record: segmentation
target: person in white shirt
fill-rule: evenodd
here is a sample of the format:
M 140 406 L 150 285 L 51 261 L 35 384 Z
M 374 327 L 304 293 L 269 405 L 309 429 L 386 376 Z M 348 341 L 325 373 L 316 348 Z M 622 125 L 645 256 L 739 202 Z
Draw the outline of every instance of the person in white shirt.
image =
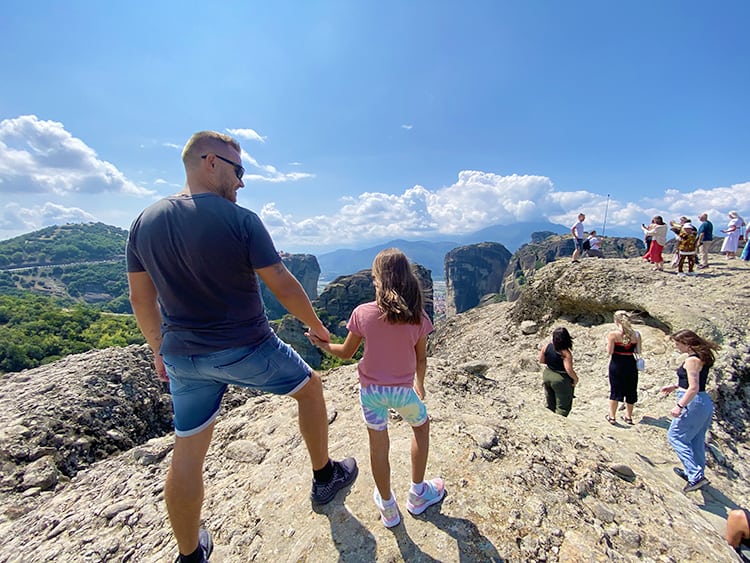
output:
M 597 236 L 596 230 L 592 230 L 589 235 L 587 239 L 589 242 L 590 246 L 587 252 L 587 256 L 591 257 L 604 258 L 604 256 L 601 250 L 601 240 Z
M 572 262 L 579 262 L 578 258 L 583 251 L 582 247 L 584 238 L 584 230 L 583 223 L 585 219 L 585 214 L 579 213 L 577 222 L 571 226 L 571 230 L 575 243 L 575 248 L 572 257 Z

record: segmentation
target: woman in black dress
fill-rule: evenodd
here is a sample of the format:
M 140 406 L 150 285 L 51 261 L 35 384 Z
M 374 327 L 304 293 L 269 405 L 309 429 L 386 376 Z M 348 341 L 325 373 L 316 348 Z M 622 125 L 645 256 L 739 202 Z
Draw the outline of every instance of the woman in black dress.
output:
M 609 398 L 609 413 L 605 419 L 611 424 L 616 424 L 616 413 L 619 403 L 624 401 L 626 406 L 626 413 L 622 419 L 628 424 L 634 424 L 632 416 L 634 405 L 637 399 L 638 372 L 635 355 L 641 353 L 641 338 L 639 333 L 632 328 L 629 315 L 626 311 L 616 311 L 614 315 L 615 329 L 607 335 L 607 350 L 610 355 L 609 372 L 610 393 Z

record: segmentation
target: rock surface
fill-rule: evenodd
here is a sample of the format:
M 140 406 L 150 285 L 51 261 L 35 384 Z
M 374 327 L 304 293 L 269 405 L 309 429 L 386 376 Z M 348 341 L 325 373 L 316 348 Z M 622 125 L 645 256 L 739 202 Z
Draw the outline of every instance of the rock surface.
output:
M 446 316 L 449 317 L 468 310 L 479 305 L 484 295 L 498 293 L 509 262 L 511 258 L 511 254 L 502 244 L 491 242 L 458 247 L 445 255 L 446 304 Z
M 314 255 L 306 254 L 295 254 L 281 253 L 282 261 L 290 272 L 295 276 L 302 286 L 310 300 L 314 300 L 317 296 L 317 286 L 321 271 L 317 259 Z M 261 289 L 261 293 L 267 314 L 270 319 L 281 319 L 287 312 L 286 310 L 263 282 L 259 279 Z
M 732 561 L 733 555 L 721 536 L 728 508 L 750 504 L 750 458 L 747 445 L 750 269 L 738 260 L 714 264 L 708 272 L 689 279 L 652 271 L 639 259 L 556 261 L 537 272 L 517 302 L 489 304 L 440 322 L 430 340 L 426 400 L 432 419 L 429 475 L 442 475 L 449 491 L 444 501 L 415 518 L 404 510 L 408 485 L 410 429 L 398 418 L 391 423 L 391 458 L 393 485 L 404 523 L 390 530 L 383 527 L 372 502 L 373 483 L 368 461 L 367 435 L 358 406 L 355 365 L 324 373 L 332 457 L 356 456 L 361 466 L 357 482 L 323 509 L 313 511 L 308 500 L 311 473 L 306 452 L 297 430 L 295 401 L 285 397 L 228 395 L 207 457 L 204 525 L 213 532 L 216 548 L 211 562 L 264 561 L 640 561 L 679 562 Z M 120 431 L 134 446 L 94 461 L 55 484 L 45 480 L 50 458 L 58 460 L 57 446 L 39 443 L 35 460 L 19 461 L 18 471 L 29 472 L 28 489 L 21 474 L 2 493 L 0 562 L 52 561 L 173 561 L 176 551 L 164 510 L 163 484 L 170 457 L 172 437 L 148 437 L 165 407 L 160 388 L 149 381 L 151 367 L 144 346 L 87 353 L 0 379 L 0 447 L 3 452 L 20 436 L 33 443 L 44 427 L 73 441 L 78 433 L 99 440 L 115 440 L 108 431 Z M 722 347 L 709 381 L 718 408 L 709 436 L 708 488 L 685 495 L 672 467 L 679 464 L 665 437 L 673 398 L 661 398 L 658 388 L 672 382 L 680 359 L 665 338 L 666 330 L 689 327 L 719 340 Z M 634 426 L 605 423 L 608 391 L 605 336 L 612 327 L 611 314 L 617 307 L 641 310 L 646 370 L 641 373 Z M 564 419 L 544 409 L 537 356 L 552 327 L 566 325 L 573 335 L 575 364 L 581 380 L 570 417 Z M 132 434 L 116 422 L 88 428 L 58 414 L 78 411 L 92 397 L 75 381 L 97 383 L 98 413 L 114 412 L 110 398 L 124 394 L 125 371 L 153 396 L 149 409 L 134 404 L 147 395 L 134 395 L 127 402 L 151 421 Z M 525 334 L 519 323 L 534 320 L 539 331 Z
M 366 269 L 351 275 L 338 277 L 332 282 L 328 284 L 317 299 L 313 301 L 313 305 L 324 312 L 323 321 L 331 332 L 343 337 L 347 334 L 346 324 L 354 308 L 358 305 L 375 300 L 375 288 L 373 283 L 371 269 Z M 433 293 L 433 283 L 430 271 L 418 264 L 413 264 L 413 270 L 420 281 L 425 299 L 425 311 L 432 320 L 434 316 Z

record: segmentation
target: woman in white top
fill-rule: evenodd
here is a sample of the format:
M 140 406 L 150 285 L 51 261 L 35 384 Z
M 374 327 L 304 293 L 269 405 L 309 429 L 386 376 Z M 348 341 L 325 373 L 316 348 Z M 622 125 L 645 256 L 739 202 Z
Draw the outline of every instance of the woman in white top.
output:
M 662 255 L 663 249 L 666 243 L 667 232 L 668 228 L 664 222 L 662 217 L 657 215 L 653 218 L 651 223 L 647 228 L 645 224 L 641 225 L 645 235 L 653 238 L 647 254 L 643 258 L 654 264 L 654 270 L 663 271 L 663 259 Z
M 724 240 L 721 250 L 725 255 L 727 259 L 734 259 L 738 246 L 740 235 L 743 233 L 741 228 L 743 221 L 736 211 L 730 211 L 728 215 L 730 219 L 727 228 L 721 231 L 727 235 Z

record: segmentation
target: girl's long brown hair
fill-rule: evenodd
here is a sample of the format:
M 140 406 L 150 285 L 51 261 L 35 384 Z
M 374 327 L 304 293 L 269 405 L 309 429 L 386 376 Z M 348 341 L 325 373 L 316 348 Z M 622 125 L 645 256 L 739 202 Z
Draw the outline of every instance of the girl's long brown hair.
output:
M 714 342 L 704 339 L 691 330 L 681 330 L 670 335 L 670 339 L 674 341 L 679 342 L 688 346 L 694 351 L 705 366 L 710 367 L 714 366 L 715 358 L 714 351 L 718 350 L 720 346 Z
M 392 324 L 422 324 L 424 301 L 421 285 L 406 256 L 399 250 L 395 248 L 388 248 L 377 254 L 373 262 L 372 273 L 376 289 L 376 302 L 380 311 L 387 321 Z

